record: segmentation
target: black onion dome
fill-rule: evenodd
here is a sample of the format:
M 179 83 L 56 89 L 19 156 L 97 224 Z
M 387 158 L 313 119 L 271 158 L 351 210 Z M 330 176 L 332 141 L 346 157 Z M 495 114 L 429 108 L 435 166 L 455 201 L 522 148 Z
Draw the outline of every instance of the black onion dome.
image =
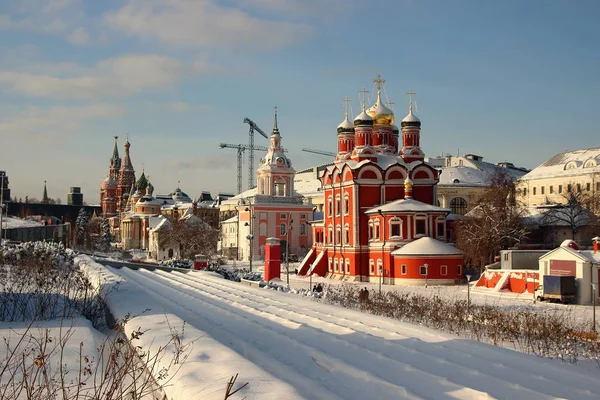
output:
M 357 126 L 373 126 L 374 122 L 372 117 L 369 115 L 363 110 L 354 120 L 354 125 Z

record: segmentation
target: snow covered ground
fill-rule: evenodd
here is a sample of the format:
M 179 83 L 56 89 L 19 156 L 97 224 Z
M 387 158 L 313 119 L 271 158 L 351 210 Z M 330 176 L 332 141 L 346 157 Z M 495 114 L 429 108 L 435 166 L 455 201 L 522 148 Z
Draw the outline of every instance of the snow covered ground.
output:
M 2 216 L 3 229 L 7 229 L 18 228 L 31 227 L 42 226 L 43 224 L 37 221 L 20 219 L 18 218 Z
M 174 399 L 206 398 L 223 398 L 224 387 L 230 376 L 239 373 L 238 382 L 250 382 L 238 395 L 251 399 L 383 399 L 416 398 L 440 399 L 462 398 L 553 399 L 595 399 L 600 391 L 599 370 L 526 355 L 510 350 L 459 338 L 418 326 L 319 303 L 297 295 L 253 287 L 225 280 L 212 273 L 193 271 L 189 273 L 106 268 L 85 260 L 86 270 L 109 283 L 121 279 L 120 287 L 108 296 L 108 305 L 117 318 L 130 312 L 136 314 L 151 309 L 129 323 L 150 330 L 142 336 L 145 346 L 156 345 L 172 334 L 172 326 L 181 327 L 185 320 L 185 334 L 179 336 L 184 343 L 194 341 L 188 358 L 165 392 Z M 307 281 L 293 275 L 293 282 L 307 285 Z

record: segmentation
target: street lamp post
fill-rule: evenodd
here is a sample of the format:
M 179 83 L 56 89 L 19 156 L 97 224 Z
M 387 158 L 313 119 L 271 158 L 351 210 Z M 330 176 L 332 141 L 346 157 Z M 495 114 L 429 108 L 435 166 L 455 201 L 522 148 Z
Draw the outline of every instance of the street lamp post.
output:
M 249 253 L 249 268 L 250 272 L 252 272 L 253 252 L 253 216 L 252 209 L 247 207 L 245 209 L 246 212 L 249 212 L 249 222 L 245 223 L 245 226 L 249 226 L 249 236 L 248 234 L 247 238 L 249 241 L 250 250 Z
M 467 290 L 468 295 L 467 302 L 467 313 L 471 312 L 470 311 L 470 284 L 471 276 L 470 274 L 466 274 L 465 276 L 467 279 L 467 285 L 468 292 Z
M 287 284 L 289 287 L 289 249 L 290 233 L 292 229 L 293 218 L 292 220 L 291 218 L 287 226 L 287 230 L 286 235 L 287 235 L 286 246 L 286 278 Z
M 593 332 L 596 332 L 596 314 L 595 310 L 596 306 L 596 284 L 594 283 L 591 284 L 592 288 L 592 297 L 593 303 L 592 301 L 593 307 L 593 311 L 592 328 Z
M 4 187 L 5 173 L 3 170 L 0 176 L 0 241 L 1 243 L 2 235 L 3 224 L 4 206 Z M 5 233 L 5 240 L 6 238 L 6 231 Z M 6 224 L 6 229 L 7 227 L 7 222 Z

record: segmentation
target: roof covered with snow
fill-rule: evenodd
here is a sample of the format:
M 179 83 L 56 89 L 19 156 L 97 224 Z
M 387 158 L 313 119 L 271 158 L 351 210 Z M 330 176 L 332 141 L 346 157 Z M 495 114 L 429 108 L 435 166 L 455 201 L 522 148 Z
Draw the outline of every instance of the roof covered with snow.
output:
M 382 205 L 376 206 L 364 212 L 367 214 L 376 214 L 380 211 L 383 213 L 394 213 L 417 212 L 435 212 L 450 213 L 451 210 L 428 204 L 411 198 L 404 198 Z
M 430 164 L 441 170 L 440 179 L 438 185 L 443 186 L 469 186 L 473 187 L 482 186 L 489 186 L 489 181 L 496 171 L 504 172 L 514 180 L 518 179 L 527 173 L 527 170 L 513 166 L 513 164 L 508 162 L 495 164 L 489 162 L 483 161 L 483 157 L 475 155 L 469 154 L 464 156 L 443 156 L 426 159 Z
M 563 176 L 570 176 L 584 174 L 596 173 L 600 172 L 600 148 L 585 149 L 570 151 L 560 153 L 549 159 L 521 178 L 523 180 L 558 177 Z
M 391 253 L 393 256 L 409 255 L 413 256 L 422 255 L 428 256 L 443 255 L 463 255 L 462 251 L 448 244 L 429 237 L 422 237 L 407 244 Z

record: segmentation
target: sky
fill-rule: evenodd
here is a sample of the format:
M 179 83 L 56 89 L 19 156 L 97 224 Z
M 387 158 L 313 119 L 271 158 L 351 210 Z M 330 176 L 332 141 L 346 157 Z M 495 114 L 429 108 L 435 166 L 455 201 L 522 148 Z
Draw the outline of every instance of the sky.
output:
M 178 185 L 193 198 L 203 191 L 236 193 L 236 150 L 217 148 L 218 143 L 248 144 L 248 125 L 242 123 L 246 116 L 268 133 L 273 126 L 273 108 L 277 105 L 282 143 L 297 170 L 332 161 L 330 157 L 303 152 L 302 147 L 336 152 L 336 126 L 343 120 L 346 95 L 351 99 L 351 117 L 360 111 L 359 90 L 365 86 L 374 102 L 374 79 L 379 73 L 385 81 L 383 99 L 391 100 L 398 120 L 406 114 L 408 107 L 407 91 L 412 88 L 422 123 L 421 145 L 427 156 L 475 153 L 490 162 L 508 161 L 532 169 L 561 151 L 598 147 L 596 120 L 599 103 L 600 37 L 596 19 L 600 12 L 600 3 L 593 1 L 531 0 L 526 1 L 307 0 L 0 0 L 0 167 L 9 177 L 12 196 L 41 198 L 46 180 L 50 197 L 65 200 L 71 186 L 80 186 L 87 203 L 98 203 L 101 181 L 106 177 L 115 135 L 122 155 L 125 137 L 131 141 L 131 158 L 138 175 L 144 170 L 160 195 L 172 192 Z M 268 141 L 257 134 L 254 143 L 268 146 Z M 246 190 L 248 167 L 243 166 L 243 183 Z M 256 164 L 263 154 L 255 153 Z

